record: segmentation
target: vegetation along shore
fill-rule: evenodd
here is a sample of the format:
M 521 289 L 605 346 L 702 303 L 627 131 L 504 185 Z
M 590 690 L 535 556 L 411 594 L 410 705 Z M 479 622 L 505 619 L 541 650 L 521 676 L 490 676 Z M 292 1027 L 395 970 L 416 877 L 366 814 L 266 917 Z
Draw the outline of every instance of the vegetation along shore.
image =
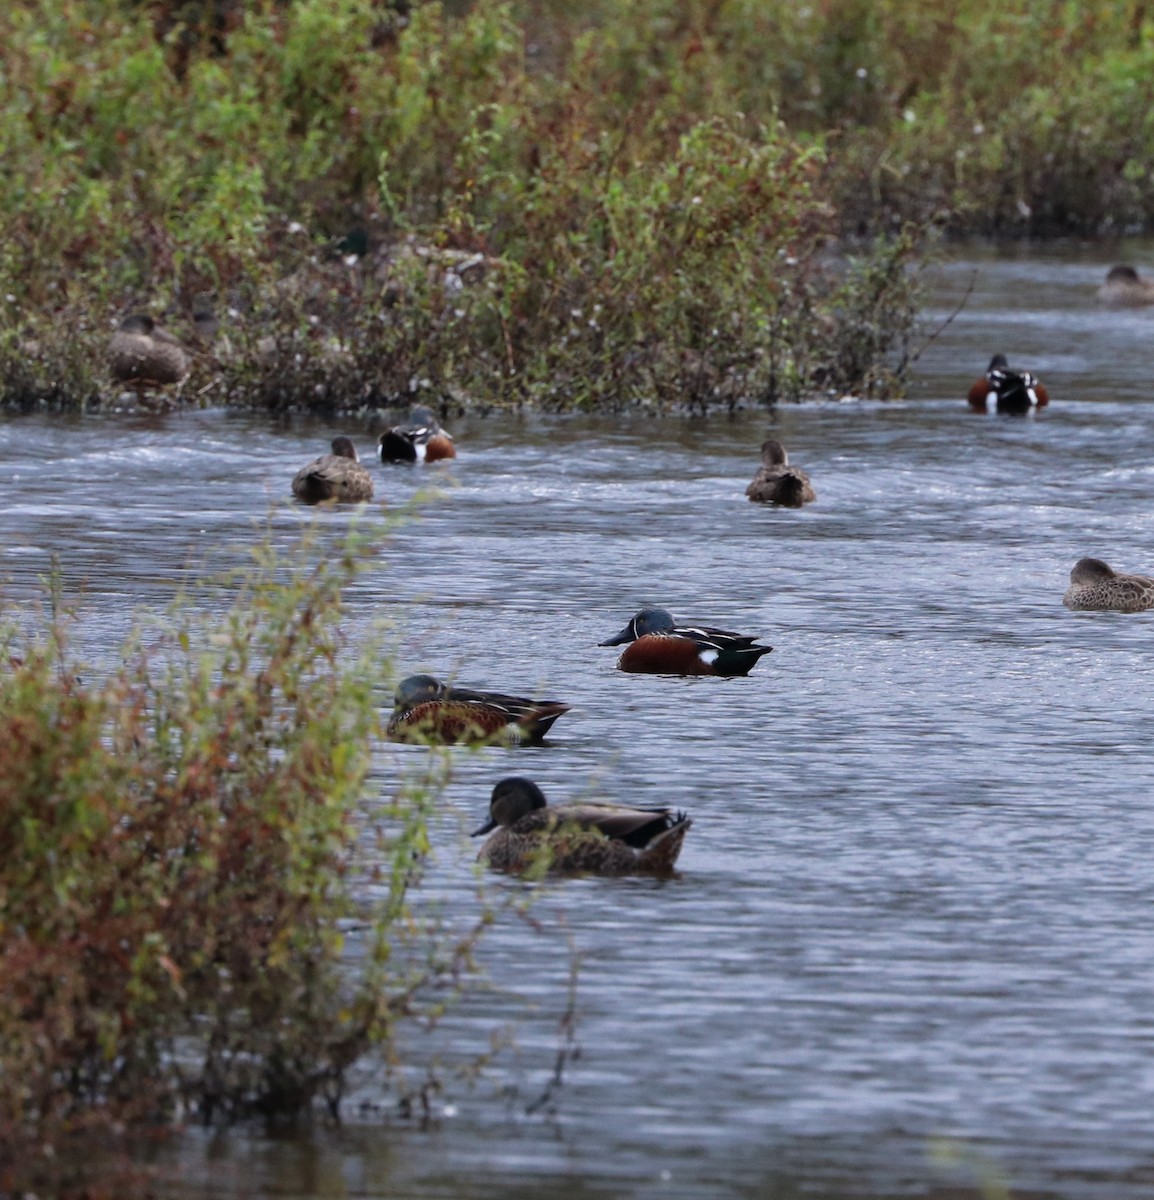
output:
M 146 312 L 183 341 L 191 358 L 178 403 L 329 412 L 429 403 L 441 410 L 533 404 L 551 409 L 755 405 L 825 394 L 897 394 L 907 379 L 918 261 L 928 230 L 1034 236 L 1149 229 L 1152 215 L 1148 112 L 1154 81 L 1149 17 L 1139 2 L 1095 6 L 835 0 L 820 4 L 644 0 L 632 5 L 415 4 L 374 0 L 33 0 L 0 12 L 5 187 L 0 202 L 0 394 L 7 406 L 110 407 L 125 390 L 108 378 L 107 339 L 125 315 Z

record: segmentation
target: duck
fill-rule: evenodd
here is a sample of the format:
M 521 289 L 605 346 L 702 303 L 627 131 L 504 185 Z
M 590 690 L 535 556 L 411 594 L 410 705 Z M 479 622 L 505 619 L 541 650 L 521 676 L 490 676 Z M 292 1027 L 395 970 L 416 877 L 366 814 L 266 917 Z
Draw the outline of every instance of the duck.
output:
M 649 607 L 639 611 L 621 632 L 598 644 L 603 647 L 629 643 L 616 662 L 617 669 L 626 672 L 735 677 L 746 676 L 762 656 L 771 652 L 773 647 L 758 644 L 755 636 L 748 636 L 701 625 L 676 625 L 671 614 L 666 609 Z
M 968 401 L 971 408 L 977 411 L 1024 414 L 1046 406 L 1049 402 L 1048 393 L 1037 377 L 1030 373 L 1009 368 L 1005 355 L 999 353 L 993 356 L 985 374 L 974 382 L 968 393 Z
M 516 873 L 536 870 L 557 873 L 586 873 L 613 876 L 636 874 L 671 875 L 692 820 L 686 813 L 667 807 L 636 807 L 588 802 L 563 804 L 549 807 L 540 786 L 525 777 L 502 778 L 493 788 L 488 819 L 471 836 L 489 835 L 478 853 L 478 860 L 494 869 Z
M 393 714 L 387 725 L 386 735 L 392 741 L 422 744 L 450 744 L 494 741 L 525 744 L 541 742 L 556 720 L 571 709 L 569 705 L 555 700 L 529 698 L 501 693 L 447 685 L 431 675 L 417 674 L 403 679 L 395 691 Z
M 392 427 L 379 437 L 378 455 L 382 463 L 410 463 L 419 461 L 432 462 L 456 457 L 456 449 L 452 438 L 427 406 L 418 405 L 411 410 L 408 422 Z
M 129 385 L 135 389 L 155 388 L 178 384 L 187 376 L 190 364 L 189 355 L 179 340 L 157 325 L 151 315 L 133 312 L 123 319 L 108 344 L 108 361 L 111 378 L 116 382 Z
M 327 502 L 353 503 L 372 500 L 374 491 L 373 479 L 369 471 L 360 461 L 354 445 L 349 437 L 341 435 L 332 440 L 330 454 L 322 455 L 298 471 L 292 482 L 292 494 L 306 505 Z
M 1133 266 L 1126 264 L 1117 264 L 1108 271 L 1105 283 L 1098 289 L 1097 298 L 1103 304 L 1120 307 L 1125 306 L 1138 306 L 1154 304 L 1154 281 L 1142 278 Z
M 816 500 L 816 494 L 807 474 L 799 468 L 789 465 L 787 452 L 782 444 L 775 439 L 767 439 L 761 446 L 762 465 L 745 491 L 750 501 L 789 507 L 799 507 Z
M 1132 613 L 1154 608 L 1154 577 L 1117 573 L 1101 559 L 1087 557 L 1079 560 L 1070 571 L 1070 584 L 1063 598 L 1064 606 L 1074 610 L 1105 610 Z

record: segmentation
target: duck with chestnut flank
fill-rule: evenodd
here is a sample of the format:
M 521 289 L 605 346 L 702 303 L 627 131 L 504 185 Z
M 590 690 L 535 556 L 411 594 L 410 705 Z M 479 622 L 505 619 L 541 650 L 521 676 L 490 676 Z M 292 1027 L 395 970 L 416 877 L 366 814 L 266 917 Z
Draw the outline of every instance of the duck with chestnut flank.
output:
M 706 626 L 676 625 L 669 611 L 658 608 L 645 608 L 638 613 L 621 632 L 598 645 L 612 646 L 628 643 L 618 659 L 617 669 L 627 672 L 686 675 L 745 676 L 762 656 L 771 652 L 773 647 L 757 644 L 756 638 Z
M 508 777 L 498 782 L 492 792 L 489 818 L 472 836 L 488 834 L 477 859 L 498 870 L 516 872 L 535 869 L 561 873 L 590 873 L 615 876 L 634 874 L 670 875 L 692 822 L 688 814 L 666 807 L 637 807 L 586 802 L 549 806 L 540 788 L 528 778 Z
M 456 452 L 452 437 L 439 423 L 436 417 L 428 407 L 421 405 L 412 408 L 408 422 L 394 426 L 380 436 L 378 448 L 378 456 L 381 462 L 387 464 L 395 463 L 432 462 L 456 457 Z
M 407 677 L 397 686 L 393 715 L 387 726 L 387 736 L 393 741 L 423 744 L 446 744 L 487 742 L 532 743 L 540 742 L 556 720 L 570 709 L 569 705 L 552 700 L 536 699 L 447 685 L 430 675 L 421 674 Z
M 971 387 L 967 396 L 970 407 L 976 411 L 1021 414 L 1029 413 L 1046 406 L 1049 402 L 1048 393 L 1036 376 L 1026 371 L 1020 371 L 1009 368 L 1005 355 L 996 353 L 991 360 L 985 375 L 977 379 Z

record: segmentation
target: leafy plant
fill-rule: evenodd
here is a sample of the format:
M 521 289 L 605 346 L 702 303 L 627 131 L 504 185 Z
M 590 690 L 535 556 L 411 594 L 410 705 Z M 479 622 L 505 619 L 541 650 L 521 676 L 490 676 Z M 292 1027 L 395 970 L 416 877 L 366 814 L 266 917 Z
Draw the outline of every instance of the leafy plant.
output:
M 0 1191 L 20 1191 L 52 1177 L 54 1146 L 78 1131 L 170 1123 L 188 1111 L 206 1120 L 261 1114 L 288 1118 L 320 1101 L 336 1112 L 350 1068 L 371 1051 L 388 1058 L 397 1021 L 434 1018 L 460 985 L 476 939 L 491 916 L 483 907 L 473 925 L 449 934 L 415 899 L 428 844 L 427 820 L 440 778 L 436 759 L 423 779 L 372 781 L 370 751 L 380 732 L 374 690 L 387 666 L 376 637 L 354 646 L 341 621 L 343 596 L 366 546 L 354 535 L 337 547 L 306 543 L 288 560 L 265 544 L 250 569 L 228 582 L 236 595 L 218 616 L 195 595 L 180 597 L 167 618 L 141 629 L 106 676 L 76 663 L 67 647 L 68 617 L 58 611 L 30 634 L 6 625 L 0 634 L 6 668 L 0 676 L 0 1020 Z

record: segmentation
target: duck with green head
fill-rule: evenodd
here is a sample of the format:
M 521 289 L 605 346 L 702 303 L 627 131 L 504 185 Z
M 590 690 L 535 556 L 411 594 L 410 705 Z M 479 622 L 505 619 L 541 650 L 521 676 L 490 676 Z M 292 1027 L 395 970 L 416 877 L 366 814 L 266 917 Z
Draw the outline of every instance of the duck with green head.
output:
M 1048 405 L 1049 399 L 1047 390 L 1038 378 L 1030 372 L 1010 368 L 1005 355 L 1000 353 L 993 356 L 984 375 L 974 381 L 967 395 L 967 401 L 973 411 L 1022 415 L 1030 414 Z
M 644 608 L 636 614 L 621 632 L 598 644 L 602 646 L 626 645 L 616 664 L 622 672 L 685 675 L 746 676 L 762 656 L 771 652 L 773 647 L 758 644 L 755 636 L 743 635 L 702 625 L 677 625 L 669 612 L 661 608 Z
M 423 405 L 418 405 L 411 410 L 408 422 L 394 426 L 379 437 L 378 456 L 383 464 L 426 462 L 430 463 L 456 457 L 456 449 L 451 435 L 442 427 L 431 409 Z

